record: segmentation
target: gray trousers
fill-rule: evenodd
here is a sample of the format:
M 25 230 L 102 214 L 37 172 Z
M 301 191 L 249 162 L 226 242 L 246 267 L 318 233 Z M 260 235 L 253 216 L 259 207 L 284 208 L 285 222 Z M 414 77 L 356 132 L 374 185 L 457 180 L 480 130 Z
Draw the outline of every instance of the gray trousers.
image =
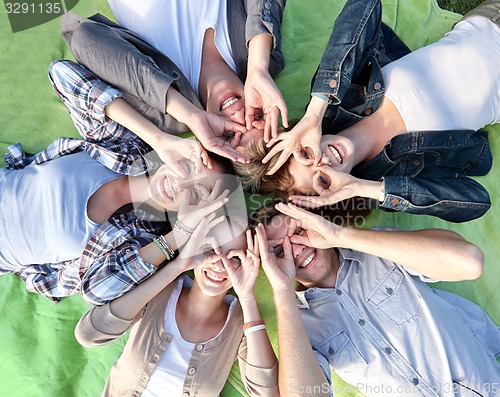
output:
M 485 1 L 465 15 L 461 20 L 463 20 L 471 16 L 475 15 L 479 15 L 488 18 L 500 27 L 500 0 L 489 0 Z

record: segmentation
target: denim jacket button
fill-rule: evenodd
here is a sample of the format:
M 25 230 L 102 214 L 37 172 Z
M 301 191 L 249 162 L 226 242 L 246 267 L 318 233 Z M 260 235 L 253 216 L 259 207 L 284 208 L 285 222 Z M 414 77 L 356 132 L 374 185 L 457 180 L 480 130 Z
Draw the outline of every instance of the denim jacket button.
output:
M 379 90 L 382 86 L 381 83 L 378 82 L 374 84 L 374 88 L 375 90 Z
M 329 82 L 329 86 L 332 88 L 335 88 L 337 85 L 337 80 L 333 79 Z
M 400 200 L 395 198 L 391 200 L 391 204 L 395 206 L 399 204 L 400 202 Z
M 419 166 L 421 164 L 421 160 L 417 159 L 413 161 L 413 163 L 415 166 Z
M 367 108 L 366 110 L 365 108 L 364 114 L 366 115 L 370 115 L 372 112 L 373 111 L 372 108 Z

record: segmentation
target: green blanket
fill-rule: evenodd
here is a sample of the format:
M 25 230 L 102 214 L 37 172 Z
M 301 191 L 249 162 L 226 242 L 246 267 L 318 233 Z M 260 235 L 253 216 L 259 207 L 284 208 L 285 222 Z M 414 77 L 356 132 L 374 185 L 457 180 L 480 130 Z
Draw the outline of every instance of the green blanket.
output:
M 86 349 L 79 346 L 73 336 L 73 329 L 79 318 L 90 307 L 78 296 L 67 298 L 56 305 L 44 297 L 26 292 L 23 283 L 11 274 L 0 277 L 0 397 L 94 397 L 100 394 L 109 370 L 119 355 L 125 342 L 124 338 L 102 348 Z M 0 5 L 0 148 L 3 154 L 7 145 L 20 141 L 26 151 L 35 152 L 42 149 L 55 138 L 62 136 L 78 137 L 64 106 L 53 91 L 47 78 L 47 67 L 52 59 L 72 58 L 58 31 L 58 19 L 34 28 L 13 34 L 10 28 L 5 8 Z M 283 30 L 283 40 L 287 66 L 277 80 L 288 104 L 291 118 L 300 118 L 308 99 L 310 79 L 320 59 L 335 17 L 340 11 L 345 1 L 335 0 L 289 0 L 285 12 Z M 479 220 L 457 225 L 429 217 L 378 212 L 370 217 L 364 227 L 379 225 L 413 229 L 428 227 L 450 228 L 482 247 L 487 258 L 483 276 L 477 281 L 456 283 L 439 283 L 438 287 L 460 294 L 481 305 L 496 323 L 500 323 L 500 270 L 496 263 L 500 257 L 500 246 L 495 242 L 497 235 L 496 221 L 500 216 L 500 209 L 495 206 Z M 383 0 L 385 20 L 413 50 L 438 39 L 459 19 L 459 15 L 439 9 L 434 0 Z M 274 311 L 271 295 L 265 277 L 261 276 L 258 283 L 259 302 L 275 347 L 277 343 Z M 111 15 L 104 0 L 82 0 L 73 11 L 86 16 L 98 11 Z M 223 396 L 237 396 L 244 393 L 237 369 L 234 369 L 224 390 Z M 500 178 L 500 167 L 495 167 L 487 177 L 478 178 L 489 190 L 494 201 L 498 195 L 498 188 L 494 182 Z M 493 152 L 500 152 L 500 141 L 497 137 L 500 128 L 490 127 Z M 357 395 L 353 392 L 337 392 L 336 396 Z

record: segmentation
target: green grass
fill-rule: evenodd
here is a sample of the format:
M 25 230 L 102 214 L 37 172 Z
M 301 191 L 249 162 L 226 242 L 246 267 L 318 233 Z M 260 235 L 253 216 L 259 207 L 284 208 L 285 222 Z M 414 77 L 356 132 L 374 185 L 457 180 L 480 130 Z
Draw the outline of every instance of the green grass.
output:
M 461 14 L 465 14 L 472 9 L 484 1 L 482 0 L 438 0 L 438 3 L 441 8 Z

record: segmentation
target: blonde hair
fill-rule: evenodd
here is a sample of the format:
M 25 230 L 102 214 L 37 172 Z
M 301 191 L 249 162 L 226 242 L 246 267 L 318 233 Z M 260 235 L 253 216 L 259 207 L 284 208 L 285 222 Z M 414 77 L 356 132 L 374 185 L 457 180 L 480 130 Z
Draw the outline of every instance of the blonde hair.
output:
M 248 164 L 234 162 L 233 166 L 237 175 L 239 178 L 244 189 L 254 193 L 268 194 L 269 193 L 287 193 L 291 191 L 294 183 L 293 178 L 289 172 L 287 167 L 288 161 L 273 175 L 267 175 L 268 171 L 273 168 L 279 158 L 280 152 L 273 156 L 270 161 L 265 164 L 262 163 L 262 159 L 266 156 L 269 150 L 266 146 L 264 139 L 260 138 L 259 140 L 250 142 L 246 150 L 246 154 L 252 161 Z

